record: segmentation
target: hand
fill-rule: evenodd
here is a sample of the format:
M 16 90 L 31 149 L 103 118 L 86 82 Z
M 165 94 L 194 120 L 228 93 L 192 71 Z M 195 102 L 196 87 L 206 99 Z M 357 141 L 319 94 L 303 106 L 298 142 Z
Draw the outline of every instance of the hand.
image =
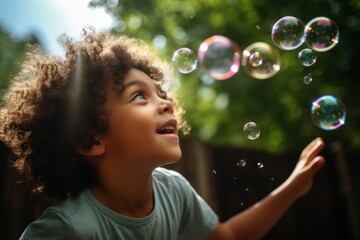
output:
M 325 159 L 321 156 L 318 155 L 325 145 L 321 138 L 317 138 L 304 148 L 301 154 L 298 162 L 295 168 L 292 173 L 286 181 L 285 183 L 285 187 L 288 187 L 296 198 L 304 195 L 312 188 L 313 177 L 318 170 L 321 169 L 325 162 Z

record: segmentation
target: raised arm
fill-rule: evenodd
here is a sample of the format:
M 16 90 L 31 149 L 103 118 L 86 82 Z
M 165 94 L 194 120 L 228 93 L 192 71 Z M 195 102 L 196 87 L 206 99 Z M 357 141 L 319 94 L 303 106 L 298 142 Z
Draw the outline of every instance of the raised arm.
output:
M 267 233 L 275 224 L 285 212 L 293 203 L 297 199 L 307 193 L 311 189 L 314 174 L 324 165 L 324 158 L 318 155 L 324 146 L 324 142 L 321 138 L 317 138 L 310 143 L 302 152 L 295 168 L 286 181 L 264 198 L 246 210 L 234 216 L 225 222 L 223 223 L 219 223 L 215 230 L 206 240 L 221 239 L 245 239 L 249 240 L 254 239 L 259 239 Z

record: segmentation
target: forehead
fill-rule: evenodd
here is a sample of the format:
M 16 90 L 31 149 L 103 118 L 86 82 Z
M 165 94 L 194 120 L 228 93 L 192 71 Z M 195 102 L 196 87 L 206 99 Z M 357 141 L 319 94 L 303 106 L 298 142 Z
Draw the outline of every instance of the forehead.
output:
M 139 80 L 144 82 L 148 84 L 154 85 L 155 84 L 153 80 L 144 72 L 135 68 L 131 68 L 127 75 L 125 77 L 123 83 L 126 84 L 129 82 L 136 80 Z
M 134 86 L 146 87 L 152 90 L 159 91 L 160 87 L 158 83 L 152 79 L 144 72 L 135 68 L 131 68 L 127 75 L 125 77 L 121 82 L 120 84 L 113 81 L 112 80 L 109 84 L 109 88 L 113 90 L 116 94 L 117 95 L 121 95 L 128 89 Z

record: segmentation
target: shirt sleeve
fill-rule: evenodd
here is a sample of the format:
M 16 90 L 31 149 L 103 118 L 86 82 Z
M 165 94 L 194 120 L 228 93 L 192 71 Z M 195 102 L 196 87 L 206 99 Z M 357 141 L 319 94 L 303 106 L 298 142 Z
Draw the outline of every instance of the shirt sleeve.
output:
M 182 240 L 189 239 L 193 240 L 198 239 L 203 239 L 215 230 L 216 226 L 218 222 L 218 217 L 212 209 L 194 189 L 186 179 L 180 175 L 179 175 L 182 190 L 185 197 L 184 204 L 184 208 L 183 217 L 180 230 L 180 235 L 179 239 Z
M 19 240 L 63 240 L 67 240 L 76 239 L 74 230 L 68 220 L 59 213 L 55 211 L 45 211 L 40 218 L 29 225 L 25 230 Z

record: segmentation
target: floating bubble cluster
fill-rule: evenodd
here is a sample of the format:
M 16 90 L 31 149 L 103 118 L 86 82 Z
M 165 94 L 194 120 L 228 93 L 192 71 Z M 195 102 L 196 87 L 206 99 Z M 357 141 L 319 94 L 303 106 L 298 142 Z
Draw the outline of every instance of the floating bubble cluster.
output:
M 338 27 L 335 22 L 330 19 L 326 17 L 317 17 L 312 20 L 306 24 L 305 28 L 306 44 L 314 50 L 320 52 L 328 51 L 329 50 L 336 46 L 339 40 L 339 31 Z
M 177 70 L 181 73 L 186 74 L 191 72 L 195 70 L 197 65 L 197 57 L 195 53 L 195 52 L 188 48 L 180 48 L 173 53 L 172 60 L 173 64 Z
M 281 62 L 278 52 L 270 47 L 271 46 L 267 44 L 262 42 L 258 42 L 252 44 L 244 49 L 241 63 L 244 70 L 249 76 L 259 79 L 265 79 L 269 78 L 273 76 L 280 70 Z
M 245 124 L 243 130 L 245 134 L 246 137 L 251 140 L 254 140 L 258 138 L 260 134 L 260 129 L 258 125 L 254 122 L 249 122 Z
M 340 127 L 345 124 L 346 112 L 344 104 L 337 98 L 333 96 L 329 95 L 325 95 L 315 100 L 312 104 L 311 113 L 312 119 L 315 125 L 324 130 L 334 130 Z
M 205 72 L 213 78 L 219 80 L 225 80 L 230 78 L 237 73 L 240 67 L 240 49 L 236 43 L 224 36 L 216 35 L 209 38 L 202 42 L 198 50 L 198 60 L 201 67 Z
M 313 65 L 316 61 L 317 57 L 316 56 L 311 49 L 307 48 L 302 50 L 301 50 L 298 55 L 298 58 L 302 65 L 307 67 Z
M 271 36 L 274 44 L 278 47 L 285 50 L 291 50 L 297 48 L 304 43 L 305 39 L 304 31 L 305 27 L 304 23 L 299 19 L 295 17 L 291 16 L 286 16 L 277 21 L 273 26 Z

